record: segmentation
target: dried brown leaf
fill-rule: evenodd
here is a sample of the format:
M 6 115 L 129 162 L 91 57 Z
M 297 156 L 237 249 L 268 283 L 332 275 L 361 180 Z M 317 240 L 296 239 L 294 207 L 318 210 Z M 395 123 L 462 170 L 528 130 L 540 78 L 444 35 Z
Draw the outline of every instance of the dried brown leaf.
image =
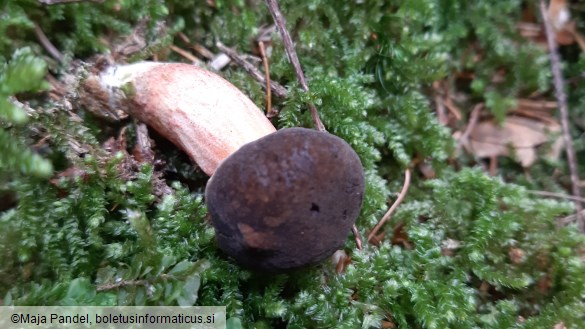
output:
M 460 242 L 456 240 L 452 239 L 447 239 L 442 241 L 441 246 L 441 251 L 444 256 L 447 256 L 452 257 L 457 249 L 460 248 Z
M 510 250 L 508 252 L 509 257 L 512 263 L 516 265 L 520 264 L 524 261 L 525 253 L 522 249 L 518 248 L 510 248 Z
M 343 250 L 337 250 L 331 257 L 332 262 L 335 267 L 336 273 L 340 274 L 345 272 L 346 268 L 351 264 L 351 257 Z
M 552 286 L 552 284 L 550 276 L 547 273 L 547 275 L 541 278 L 537 283 L 537 288 L 539 292 L 543 294 L 547 294 Z
M 72 166 L 63 171 L 58 173 L 55 177 L 50 179 L 49 181 L 52 185 L 57 186 L 59 186 L 59 184 L 62 179 L 69 180 L 73 180 L 77 178 L 81 178 L 82 180 L 86 181 L 89 177 L 86 171 L 79 168 L 75 166 Z
M 574 43 L 576 41 L 580 47 L 583 52 L 585 53 L 585 37 L 577 31 L 576 26 L 576 22 L 573 20 L 564 27 L 563 31 L 566 33 L 570 34 L 573 39 Z M 558 37 L 557 40 L 558 42 Z
M 529 167 L 537 160 L 537 147 L 548 142 L 552 142 L 552 146 L 548 156 L 554 158 L 558 157 L 562 148 L 562 140 L 559 135 L 551 140 L 550 134 L 558 134 L 560 131 L 560 125 L 555 122 L 545 122 L 528 118 L 518 117 L 509 117 L 501 126 L 492 120 L 481 121 L 470 134 L 470 142 L 468 147 L 468 151 L 481 158 L 515 155 L 516 159 L 524 167 Z
M 408 235 L 406 231 L 405 224 L 402 222 L 396 225 L 393 229 L 393 236 L 390 242 L 394 245 L 402 245 L 405 249 L 409 250 L 413 250 L 413 246 L 409 239 Z
M 570 12 L 566 0 L 551 0 L 548 10 L 548 15 L 551 22 L 555 30 L 558 31 L 562 30 L 570 20 Z

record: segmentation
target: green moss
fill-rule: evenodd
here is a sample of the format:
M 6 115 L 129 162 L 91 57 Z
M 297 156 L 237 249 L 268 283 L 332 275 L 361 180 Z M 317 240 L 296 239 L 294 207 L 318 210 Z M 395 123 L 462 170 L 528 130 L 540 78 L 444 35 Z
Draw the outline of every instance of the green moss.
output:
M 47 85 L 43 78 L 46 71 L 46 65 L 44 61 L 34 56 L 29 48 L 23 48 L 15 52 L 9 62 L 0 62 L 0 175 L 7 172 L 17 171 L 23 174 L 46 177 L 53 173 L 51 164 L 29 150 L 16 137 L 18 133 L 18 127 L 27 121 L 27 115 L 24 108 L 16 103 L 11 97 L 17 93 L 31 92 L 46 89 Z

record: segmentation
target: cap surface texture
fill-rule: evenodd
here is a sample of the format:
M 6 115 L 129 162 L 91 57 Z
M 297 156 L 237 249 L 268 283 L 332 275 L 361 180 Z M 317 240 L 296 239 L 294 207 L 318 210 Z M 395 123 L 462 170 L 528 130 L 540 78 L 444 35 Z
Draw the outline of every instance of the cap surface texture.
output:
M 206 200 L 220 248 L 240 264 L 254 270 L 280 271 L 317 263 L 330 256 L 345 243 L 352 226 L 359 214 L 364 193 L 365 183 L 363 168 L 355 151 L 342 139 L 330 134 L 303 128 L 287 128 L 266 136 L 254 142 L 248 143 L 224 160 L 208 183 L 206 190 Z

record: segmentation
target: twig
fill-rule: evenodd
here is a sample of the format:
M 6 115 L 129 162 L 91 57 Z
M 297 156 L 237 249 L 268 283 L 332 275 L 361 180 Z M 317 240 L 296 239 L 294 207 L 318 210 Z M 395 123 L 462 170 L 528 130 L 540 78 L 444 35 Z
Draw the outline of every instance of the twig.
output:
M 559 105 L 559 109 L 561 116 L 561 124 L 563 132 L 563 137 L 565 142 L 567 158 L 570 172 L 572 191 L 573 196 L 577 198 L 581 197 L 579 182 L 578 167 L 574 149 L 570 133 L 567 98 L 564 88 L 564 83 L 561 71 L 560 58 L 557 50 L 557 46 L 553 30 L 544 0 L 540 0 L 540 6 L 541 14 L 543 18 L 544 25 L 549 48 L 549 53 L 553 75 L 556 95 Z M 578 216 L 578 225 L 581 231 L 585 231 L 585 221 L 582 216 Z M 581 202 L 575 200 L 575 205 L 578 215 L 583 208 Z
M 147 124 L 133 120 L 136 128 L 136 144 L 132 153 L 136 162 L 132 163 L 137 167 L 133 168 L 138 171 L 141 164 L 146 163 L 153 165 L 152 181 L 151 179 L 152 193 L 157 197 L 162 199 L 166 195 L 172 195 L 173 191 L 167 184 L 166 180 L 164 179 L 161 171 L 156 169 L 160 162 L 155 160 L 155 154 L 152 148 L 153 146 L 149 137 Z
M 191 45 L 191 42 L 189 38 L 182 32 L 178 32 L 177 35 L 183 42 L 189 45 Z
M 491 155 L 489 161 L 489 168 L 488 170 L 490 175 L 492 176 L 496 176 L 497 171 L 498 167 L 498 156 L 496 155 Z
M 96 291 L 98 292 L 116 289 L 123 287 L 130 286 L 148 286 L 150 283 L 146 280 L 123 280 L 116 283 L 100 285 L 96 287 Z
M 518 98 L 517 103 L 519 107 L 527 107 L 531 109 L 538 110 L 553 110 L 557 108 L 558 108 L 558 103 L 554 101 L 539 101 L 528 99 L 519 99 Z
M 187 51 L 176 46 L 172 45 L 171 44 L 170 49 L 173 51 L 177 53 L 183 57 L 189 60 L 194 63 L 200 64 L 202 61 L 198 58 L 193 55 Z
M 47 5 L 52 5 L 56 4 L 69 3 L 82 2 L 86 2 L 101 3 L 105 1 L 106 0 L 38 0 L 39 3 Z
M 400 193 L 398 197 L 389 210 L 385 214 L 382 218 L 374 228 L 369 234 L 367 240 L 368 242 L 375 236 L 377 232 L 385 223 L 390 217 L 395 210 L 400 204 L 406 195 L 410 184 L 411 174 L 410 169 L 407 168 L 405 171 L 405 179 L 404 184 Z
M 266 88 L 266 80 L 262 73 L 252 64 L 246 60 L 240 55 L 235 51 L 227 47 L 223 44 L 221 42 L 217 42 L 216 45 L 218 49 L 227 55 L 235 62 L 239 65 L 253 78 L 261 84 L 263 88 Z M 270 81 L 270 86 L 274 94 L 281 98 L 285 98 L 289 95 L 285 87 L 274 81 Z
M 304 91 L 308 91 L 309 89 L 299 60 L 291 38 L 289 33 L 286 27 L 286 21 L 279 8 L 277 0 L 266 0 L 266 2 L 283 40 L 284 46 L 289 60 L 293 66 L 298 80 L 301 87 Z
M 460 111 L 456 105 L 453 102 L 452 98 L 449 96 L 447 96 L 443 101 L 443 103 L 446 107 L 454 116 L 456 120 L 461 120 L 462 116 Z
M 580 202 L 585 202 L 585 198 L 576 197 L 571 195 L 564 194 L 545 191 L 532 190 L 528 190 L 529 193 L 536 195 L 547 197 L 551 197 L 555 198 L 564 199 Z
M 447 125 L 449 120 L 446 112 L 446 108 L 444 104 L 445 93 L 445 89 L 444 85 L 442 81 L 436 81 L 432 84 L 434 92 L 434 99 L 436 106 L 437 117 L 440 124 Z
M 271 107 L 271 95 L 270 80 L 271 82 L 270 76 L 268 58 L 267 59 L 264 43 L 263 41 L 258 41 L 258 44 L 261 56 L 264 64 L 264 68 L 266 83 L 266 113 L 267 115 L 272 112 Z
M 266 0 L 266 2 L 283 40 L 284 46 L 290 62 L 293 66 L 299 83 L 301 87 L 306 93 L 309 89 L 297 55 L 291 38 L 286 26 L 286 22 L 278 6 L 277 0 Z M 309 104 L 309 108 L 311 112 L 311 116 L 318 131 L 325 132 L 326 130 L 320 119 L 316 108 L 313 104 Z
M 569 216 L 563 218 L 559 218 L 557 221 L 557 225 L 558 227 L 562 227 L 575 222 L 578 222 L 579 218 L 585 216 L 585 210 L 583 210 L 579 212 Z
M 62 53 L 55 47 L 47 37 L 38 24 L 35 21 L 34 25 L 35 35 L 36 35 L 38 40 L 49 53 L 51 56 L 61 63 L 63 63 L 64 59 L 64 57 Z
M 546 113 L 542 114 L 542 112 L 538 112 L 530 109 L 526 110 L 520 107 L 518 108 L 514 109 L 510 112 L 512 113 L 521 116 L 534 119 L 542 122 L 548 125 L 555 125 L 558 123 L 557 122 L 552 116 L 548 116 Z
M 203 57 L 209 60 L 212 60 L 215 56 L 213 53 L 203 46 L 199 44 L 195 43 L 196 44 L 192 44 L 189 38 L 182 32 L 178 32 L 177 35 L 180 39 L 195 51 L 198 53 Z
M 464 132 L 459 139 L 457 145 L 458 148 L 462 146 L 463 146 L 467 149 L 468 149 L 469 143 L 469 137 L 473 130 L 477 124 L 482 108 L 483 110 L 484 104 L 482 103 L 476 105 L 472 111 L 469 122 Z
M 136 131 L 136 148 L 140 158 L 138 160 L 139 162 L 144 163 L 149 163 L 154 164 L 155 157 L 152 148 L 152 144 L 148 135 L 148 127 L 143 123 L 135 121 Z
M 198 53 L 203 57 L 209 60 L 211 60 L 216 56 L 213 53 L 202 45 L 197 43 L 195 43 L 191 45 L 191 48 Z
M 359 232 L 356 225 L 354 224 L 352 227 L 352 231 L 354 235 L 356 246 L 358 250 L 362 250 L 363 246 L 363 244 L 360 233 Z
M 439 123 L 443 125 L 447 125 L 448 124 L 448 120 L 445 107 L 442 96 L 441 97 L 438 93 L 434 98 L 435 98 L 435 102 L 437 110 L 437 116 Z

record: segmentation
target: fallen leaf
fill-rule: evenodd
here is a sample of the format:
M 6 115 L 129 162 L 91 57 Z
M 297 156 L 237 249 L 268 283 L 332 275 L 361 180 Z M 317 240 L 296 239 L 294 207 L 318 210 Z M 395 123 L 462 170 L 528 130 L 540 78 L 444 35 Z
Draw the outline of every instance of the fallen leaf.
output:
M 555 30 L 558 31 L 563 30 L 565 26 L 570 20 L 570 12 L 566 0 L 551 0 L 548 10 L 548 15 L 552 25 Z
M 508 253 L 510 259 L 513 264 L 517 265 L 522 263 L 524 259 L 525 253 L 522 249 L 518 248 L 510 248 L 510 251 L 509 249 Z
M 62 179 L 69 180 L 73 180 L 79 177 L 85 182 L 87 182 L 89 178 L 89 176 L 86 171 L 74 166 L 72 166 L 63 171 L 58 173 L 55 177 L 50 179 L 49 182 L 53 185 L 58 187 Z
M 575 43 L 575 38 L 573 34 L 565 29 L 564 29 L 557 31 L 555 36 L 556 42 L 560 45 L 564 46 L 569 45 Z
M 418 164 L 418 168 L 423 175 L 426 179 L 431 179 L 436 178 L 436 172 L 435 170 L 430 163 L 426 162 L 423 161 Z
M 391 240 L 392 245 L 401 245 L 407 250 L 412 250 L 413 246 L 409 240 L 408 234 L 407 233 L 405 229 L 405 225 L 402 221 L 401 223 L 397 224 L 393 229 L 394 234 Z
M 552 285 L 550 276 L 547 273 L 547 275 L 541 278 L 537 283 L 537 287 L 540 293 L 545 294 L 546 294 L 549 292 Z
M 573 41 L 576 41 L 580 47 L 583 52 L 585 53 L 585 37 L 578 32 L 576 26 L 576 22 L 573 20 L 564 27 L 563 31 L 566 33 L 570 34 L 573 39 Z
M 575 20 L 571 20 L 571 15 L 568 4 L 566 0 L 551 0 L 547 13 L 555 34 L 555 40 L 560 45 L 571 45 L 576 42 L 585 54 L 585 37 L 578 32 L 576 28 L 577 25 Z M 516 25 L 520 35 L 531 40 L 544 49 L 548 49 L 548 45 L 546 41 L 544 30 L 542 24 L 537 21 L 531 10 L 528 13 L 526 9 L 523 14 L 523 20 Z
M 450 257 L 454 255 L 455 250 L 459 248 L 460 246 L 460 242 L 456 240 L 452 239 L 447 239 L 442 241 L 441 246 L 441 252 L 444 256 L 448 256 Z
M 351 262 L 351 257 L 347 255 L 346 251 L 341 250 L 337 250 L 331 257 L 332 262 L 335 267 L 336 273 L 340 274 L 345 272 L 345 271 L 347 267 Z
M 563 143 L 559 133 L 561 129 L 559 124 L 555 122 L 544 122 L 530 118 L 518 117 L 508 117 L 504 123 L 500 126 L 493 120 L 480 121 L 470 134 L 470 141 L 467 147 L 468 151 L 480 158 L 485 158 L 515 155 L 516 160 L 524 167 L 529 167 L 537 160 L 537 147 L 546 143 L 551 143 L 552 146 L 549 152 L 548 156 L 552 158 L 558 158 L 562 149 Z M 550 134 L 558 134 L 551 140 Z
M 381 242 L 385 239 L 385 235 L 386 235 L 385 231 L 383 231 L 373 236 L 368 242 L 375 246 L 379 246 Z M 368 233 L 370 233 L 369 231 Z

